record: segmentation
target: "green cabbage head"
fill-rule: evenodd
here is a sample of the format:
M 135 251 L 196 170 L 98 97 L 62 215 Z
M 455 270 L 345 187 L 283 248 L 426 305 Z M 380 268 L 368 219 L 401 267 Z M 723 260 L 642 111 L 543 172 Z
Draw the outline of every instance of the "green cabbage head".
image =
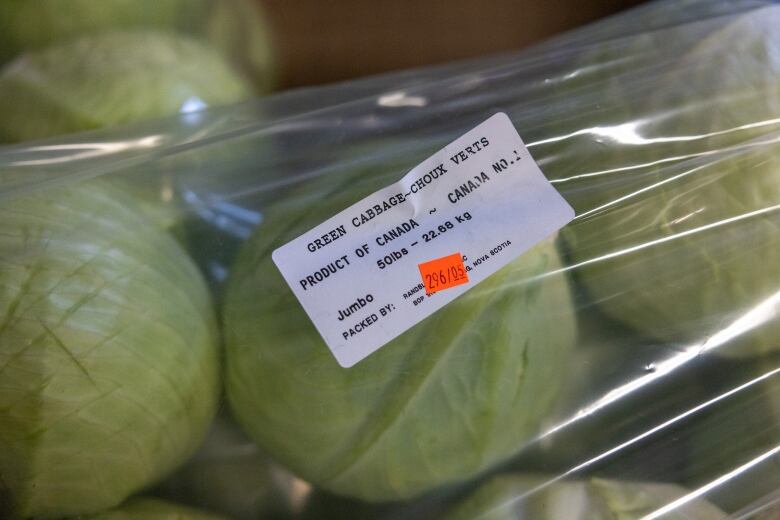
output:
M 84 520 L 227 520 L 223 516 L 205 512 L 197 509 L 154 498 L 134 498 L 121 506 L 114 509 L 96 514 L 79 517 Z
M 277 79 L 277 68 L 272 36 L 265 16 L 263 3 L 253 0 L 214 0 L 207 22 L 207 34 L 210 42 L 231 59 L 234 64 L 251 79 L 257 91 L 266 93 L 273 88 Z
M 231 272 L 224 308 L 228 397 L 235 414 L 248 433 L 275 458 L 306 479 L 336 493 L 374 501 L 408 498 L 444 483 L 463 480 L 513 454 L 536 433 L 563 382 L 559 374 L 575 338 L 574 313 L 565 276 L 534 277 L 558 269 L 561 264 L 553 240 L 547 240 L 351 368 L 340 368 L 272 261 L 270 252 L 356 201 L 356 191 L 372 192 L 356 178 L 344 186 L 332 185 L 330 191 L 292 197 L 270 209 L 252 237 L 245 243 Z
M 712 481 L 744 465 L 750 469 L 741 471 L 719 486 L 711 500 L 727 510 L 739 510 L 749 504 L 755 506 L 764 500 L 770 503 L 780 486 L 780 453 L 776 452 L 780 433 L 780 358 L 768 356 L 757 363 L 742 365 L 731 363 L 706 379 L 710 384 L 719 385 L 717 378 L 724 378 L 723 373 L 738 381 L 753 380 L 751 386 L 742 386 L 728 395 L 720 394 L 721 398 L 692 419 L 680 436 L 687 448 L 683 479 L 694 485 Z M 780 518 L 768 514 L 765 518 Z
M 217 416 L 204 442 L 187 462 L 155 488 L 154 495 L 168 499 L 184 502 L 197 507 L 226 514 L 235 520 L 253 520 L 269 518 L 288 518 L 292 513 L 292 500 L 293 476 L 270 461 L 255 443 L 247 437 L 229 417 Z
M 27 50 L 43 48 L 54 43 L 93 33 L 113 29 L 146 28 L 193 28 L 202 17 L 205 5 L 204 0 L 3 0 L 0 4 L 0 63 Z
M 0 141 L 15 142 L 111 126 L 202 109 L 207 106 L 227 104 L 243 100 L 251 95 L 250 87 L 215 50 L 196 40 L 187 37 L 151 31 L 131 31 L 91 35 L 41 50 L 23 54 L 5 66 L 0 73 Z
M 655 512 L 686 495 L 687 490 L 674 484 L 619 481 L 594 478 L 580 481 L 561 481 L 537 488 L 545 483 L 542 478 L 522 475 L 501 475 L 490 480 L 444 515 L 444 520 L 515 520 L 519 519 L 540 520 L 637 520 Z M 662 516 L 666 520 L 713 520 L 726 519 L 727 515 L 701 498 L 688 502 Z
M 600 144 L 599 161 L 580 160 L 580 173 L 593 169 L 581 185 L 593 187 L 578 207 L 579 219 L 564 231 L 576 268 L 575 275 L 585 286 L 593 300 L 611 317 L 661 341 L 732 357 L 758 356 L 780 348 L 780 211 L 780 31 L 780 6 L 773 5 L 733 19 L 681 51 L 653 91 L 630 101 L 635 111 L 621 115 L 624 126 L 612 128 L 612 140 Z
M 570 226 L 566 234 L 577 267 L 576 272 L 592 297 L 607 314 L 651 336 L 703 354 L 709 352 L 732 357 L 757 356 L 780 349 L 780 213 L 780 146 L 774 144 L 701 164 L 691 164 L 668 184 L 662 184 L 633 200 L 629 198 L 604 213 L 596 213 Z
M 206 283 L 186 254 L 170 236 L 144 217 L 136 205 L 115 189 L 97 182 L 75 187 L 54 188 L 0 201 L 0 502 L 5 502 L 7 516 L 44 518 L 89 513 L 114 506 L 174 468 L 199 445 L 214 414 L 219 390 L 216 327 Z

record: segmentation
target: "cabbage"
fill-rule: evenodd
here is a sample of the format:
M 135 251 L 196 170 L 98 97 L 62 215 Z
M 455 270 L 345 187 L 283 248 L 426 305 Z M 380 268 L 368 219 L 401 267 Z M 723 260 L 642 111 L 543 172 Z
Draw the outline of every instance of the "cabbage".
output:
M 591 296 L 607 314 L 651 336 L 703 353 L 709 351 L 728 356 L 753 356 L 780 349 L 780 322 L 777 318 L 777 282 L 780 278 L 780 215 L 770 207 L 780 203 L 780 146 L 691 167 L 689 176 L 675 181 L 675 186 L 647 193 L 639 200 L 627 201 L 610 211 L 596 214 L 570 227 L 567 234 L 575 263 L 582 262 L 578 274 Z
M 739 357 L 759 355 L 780 348 L 777 294 L 780 275 L 780 218 L 776 209 L 780 201 L 780 148 L 776 144 L 780 127 L 780 8 L 777 4 L 731 19 L 730 24 L 719 20 L 716 28 L 683 45 L 674 39 L 683 29 L 643 37 L 640 51 L 627 56 L 647 54 L 648 39 L 658 45 L 659 70 L 653 72 L 662 82 L 639 84 L 650 92 L 637 91 L 621 113 L 609 100 L 601 100 L 623 125 L 611 127 L 609 138 L 602 138 L 598 153 L 571 157 L 571 165 L 592 174 L 580 182 L 592 188 L 577 204 L 581 218 L 565 230 L 577 276 L 593 299 L 608 315 L 650 336 L 675 345 Z M 632 75 L 624 71 L 604 95 L 628 94 L 629 79 L 646 78 L 638 68 Z
M 267 456 L 226 417 L 217 417 L 204 443 L 187 463 L 155 488 L 154 494 L 164 498 L 227 514 L 234 520 L 256 520 L 260 518 L 280 518 L 289 516 L 292 509 L 291 496 L 293 477 L 286 471 L 270 462 Z
M 93 512 L 115 505 L 174 468 L 198 446 L 215 411 L 219 389 L 216 327 L 208 291 L 198 270 L 173 239 L 140 214 L 138 207 L 117 190 L 95 181 L 88 185 L 48 189 L 0 202 L 0 446 L 0 489 L 12 517 L 56 517 Z
M 563 381 L 556 376 L 574 339 L 573 314 L 565 279 L 559 276 L 522 284 L 521 280 L 561 267 L 552 243 L 539 246 L 349 370 L 339 366 L 270 261 L 268 235 L 261 230 L 245 247 L 232 273 L 226 301 L 227 390 L 231 405 L 250 435 L 275 457 L 301 476 L 331 491 L 368 500 L 386 500 L 410 497 L 442 483 L 466 479 L 517 451 L 536 431 Z
M 674 484 L 618 481 L 594 478 L 582 481 L 558 481 L 532 492 L 545 481 L 540 478 L 520 475 L 503 475 L 493 478 L 456 506 L 445 516 L 445 520 L 512 520 L 523 519 L 534 520 L 557 519 L 576 520 L 632 520 L 644 517 L 686 495 L 687 490 Z M 724 513 L 704 500 L 696 499 L 681 505 L 662 517 L 668 520 L 714 520 L 728 518 Z
M 773 5 L 737 16 L 718 16 L 583 46 L 559 66 L 556 59 L 551 65 L 555 78 L 540 84 L 531 82 L 528 87 L 536 103 L 543 105 L 541 122 L 527 115 L 529 101 L 525 97 L 518 99 L 516 119 L 519 125 L 528 127 L 534 156 L 543 164 L 545 173 L 567 191 L 578 213 L 594 209 L 653 184 L 654 177 L 666 175 L 683 167 L 686 160 L 712 158 L 716 152 L 729 150 L 760 136 L 768 137 L 780 130 L 779 64 L 777 56 L 778 37 L 774 29 L 780 15 L 780 6 Z M 647 10 L 665 6 L 677 10 L 679 2 L 652 2 Z
M 227 395 L 237 418 L 249 434 L 270 454 L 304 478 L 331 491 L 368 500 L 385 500 L 411 497 L 440 484 L 465 479 L 516 452 L 536 432 L 564 380 L 558 375 L 575 337 L 574 315 L 566 278 L 560 274 L 533 278 L 561 267 L 553 240 L 545 241 L 350 369 L 340 367 L 272 262 L 271 251 L 375 190 L 377 175 L 359 175 L 339 184 L 330 176 L 309 184 L 310 192 L 294 194 L 265 212 L 263 222 L 242 248 L 230 274 L 224 307 Z
M 56 42 L 108 29 L 149 27 L 168 28 L 194 26 L 202 16 L 205 2 L 201 0 L 103 0 L 97 2 L 90 0 L 5 0 L 0 3 L 0 63 L 26 50 L 42 48 Z
M 780 437 L 780 378 L 778 357 L 746 364 L 729 360 L 702 377 L 713 391 L 718 391 L 718 399 L 686 422 L 683 440 L 687 446 L 683 477 L 686 484 L 700 486 L 733 472 L 732 476 L 718 486 L 711 500 L 728 511 L 734 511 L 749 505 L 754 506 L 764 500 L 777 498 L 776 492 L 780 487 L 780 453 L 771 451 L 777 450 Z M 735 385 L 731 380 L 741 382 L 752 381 L 751 386 Z M 747 465 L 749 470 L 735 471 Z M 728 385 L 721 382 L 727 376 Z
M 250 89 L 216 51 L 191 38 L 148 31 L 134 31 L 93 35 L 35 52 L 26 53 L 4 67 L 0 74 L 0 141 L 19 141 L 104 127 L 203 109 L 207 106 L 233 103 L 250 96 Z
M 81 517 L 85 520 L 226 520 L 225 517 L 157 499 L 149 498 L 135 498 L 118 508 L 93 515 Z
M 216 0 L 213 4 L 207 23 L 207 32 L 209 39 L 215 46 L 232 59 L 238 69 L 247 74 L 252 80 L 256 89 L 260 92 L 270 92 L 276 81 L 276 65 L 272 39 L 263 9 L 263 3 L 253 0 Z

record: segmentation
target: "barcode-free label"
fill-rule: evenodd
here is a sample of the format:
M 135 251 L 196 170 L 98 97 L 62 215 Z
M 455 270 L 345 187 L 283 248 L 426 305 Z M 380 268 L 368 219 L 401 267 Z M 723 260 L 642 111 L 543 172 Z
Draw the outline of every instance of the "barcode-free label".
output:
M 460 252 L 423 263 L 418 266 L 427 295 L 431 295 L 439 291 L 460 285 L 468 283 L 468 274 Z
M 274 262 L 342 367 L 352 366 L 492 274 L 573 219 L 574 211 L 542 174 L 507 116 L 499 112 L 422 162 L 394 184 L 372 194 L 273 252 Z

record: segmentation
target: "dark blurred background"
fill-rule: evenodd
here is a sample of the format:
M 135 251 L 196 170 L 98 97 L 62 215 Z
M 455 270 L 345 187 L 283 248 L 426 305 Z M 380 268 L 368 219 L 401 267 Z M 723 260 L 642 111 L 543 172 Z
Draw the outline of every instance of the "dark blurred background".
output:
M 522 48 L 545 38 L 640 3 L 636 0 L 496 0 L 484 1 L 462 0 L 340 0 L 325 2 L 314 0 L 254 0 L 266 13 L 278 59 L 278 88 L 325 83 L 381 72 L 449 61 Z
M 44 0 L 11 2 L 0 0 L 0 144 L 20 142 L 115 126 L 236 103 L 291 88 L 343 81 L 383 72 L 437 64 L 517 50 L 638 4 L 640 0 L 496 0 L 479 2 L 471 0 L 224 0 Z

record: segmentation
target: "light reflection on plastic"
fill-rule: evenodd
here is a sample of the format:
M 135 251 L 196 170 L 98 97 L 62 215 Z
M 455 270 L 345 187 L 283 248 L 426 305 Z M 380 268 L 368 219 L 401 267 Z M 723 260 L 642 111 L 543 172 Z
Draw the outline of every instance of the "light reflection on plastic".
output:
M 780 366 L 706 401 L 596 456 L 531 489 L 496 506 L 495 510 L 504 507 L 512 503 L 521 501 L 526 497 L 540 491 L 557 482 L 561 481 L 585 468 L 598 462 L 616 453 L 673 425 L 678 422 L 752 386 L 760 383 L 774 376 L 780 375 Z M 690 494 L 698 494 L 688 500 L 700 495 L 714 487 L 770 457 L 780 450 L 780 446 L 778 446 L 753 460 Z M 540 436 L 544 437 L 570 423 L 577 419 L 572 419 L 563 424 L 556 427 Z M 653 512 L 657 516 L 646 517 L 642 520 L 656 518 L 669 511 L 665 508 L 663 513 Z M 677 501 L 685 499 L 689 494 Z M 679 507 L 679 503 L 673 507 Z
M 159 145 L 164 135 L 151 135 L 136 139 L 132 139 L 121 141 L 92 143 L 65 144 L 32 146 L 27 149 L 32 152 L 54 152 L 75 150 L 68 155 L 45 159 L 13 161 L 9 164 L 16 166 L 36 166 L 81 160 L 108 155 L 128 150 L 150 148 Z
M 752 128 L 759 126 L 768 126 L 780 123 L 780 118 L 740 126 L 725 130 L 694 136 L 682 136 L 650 139 L 639 136 L 636 132 L 636 127 L 642 123 L 629 123 L 612 127 L 595 127 L 581 130 L 568 134 L 529 143 L 528 148 L 541 144 L 555 142 L 582 135 L 592 134 L 612 138 L 620 143 L 636 145 L 643 144 L 651 144 L 659 142 L 689 141 Z M 733 151 L 780 142 L 780 138 L 756 141 L 713 150 L 662 158 L 651 162 L 633 164 L 626 166 L 578 174 L 564 178 L 549 180 L 553 184 L 573 181 L 615 173 L 646 168 L 672 162 L 720 154 Z M 614 139 L 621 136 L 624 140 Z
M 677 162 L 685 160 L 724 154 L 751 148 L 769 145 L 780 142 L 780 138 L 750 142 L 714 150 L 710 150 L 694 153 L 662 158 L 652 162 L 634 164 L 627 166 L 579 174 L 565 178 L 549 180 L 552 184 L 574 181 L 587 178 L 622 172 L 647 168 L 673 162 Z
M 527 284 L 547 277 L 559 275 L 567 271 L 579 268 L 586 265 L 611 259 L 674 240 L 746 219 L 780 210 L 780 204 L 779 204 L 707 224 L 699 227 L 677 233 L 654 240 L 635 245 L 565 267 L 547 272 L 533 277 L 527 278 L 517 283 Z M 575 220 L 582 216 L 582 214 L 575 217 Z
M 210 202 L 203 200 L 194 191 L 186 190 L 182 195 L 184 200 L 200 218 L 235 237 L 246 239 L 251 235 L 253 229 L 262 222 L 262 214 L 231 203 L 222 201 Z
M 575 218 L 575 220 L 581 219 L 588 215 L 598 212 L 624 201 L 635 197 L 641 194 L 655 189 L 665 184 L 672 183 L 679 179 L 695 173 L 705 168 L 707 165 L 703 165 L 673 176 L 672 176 L 650 185 L 642 188 L 623 196 L 610 201 L 605 204 L 579 214 Z
M 428 103 L 426 98 L 421 96 L 412 96 L 408 95 L 403 91 L 399 91 L 379 96 L 377 104 L 381 106 L 392 107 L 422 107 L 427 105 Z
M 643 517 L 639 520 L 654 520 L 663 516 L 675 510 L 710 491 L 720 485 L 738 476 L 775 455 L 780 453 L 780 444 L 766 452 L 707 484 L 662 507 Z
M 583 135 L 592 135 L 609 139 L 618 144 L 639 145 L 693 141 L 728 134 L 738 131 L 769 126 L 780 123 L 780 118 L 774 118 L 721 130 L 700 134 L 650 138 L 641 136 L 637 130 L 647 123 L 647 120 L 640 120 L 612 126 L 599 126 L 582 129 L 566 134 L 536 141 L 527 145 L 529 147 L 556 142 Z
M 190 114 L 194 112 L 200 111 L 206 108 L 207 104 L 199 98 L 195 96 L 191 96 L 184 101 L 179 110 L 179 114 Z
M 671 226 L 677 225 L 702 212 L 707 208 L 702 206 L 701 208 L 682 216 L 673 220 L 668 224 Z
M 677 233 L 668 236 L 629 247 L 587 260 L 572 265 L 558 270 L 549 272 L 542 276 L 547 276 L 578 268 L 582 266 L 610 259 L 651 247 L 656 245 L 674 240 L 746 219 L 780 210 L 780 204 L 778 204 L 711 223 L 695 228 Z
M 728 326 L 714 334 L 703 343 L 700 348 L 703 353 L 723 345 L 729 341 L 753 329 L 778 317 L 780 306 L 780 290 L 768 298 L 767 298 L 751 309 Z
M 624 57 L 619 59 L 605 60 L 604 62 L 583 66 L 573 71 L 562 76 L 563 80 L 573 79 L 586 74 L 590 75 L 595 73 L 603 75 L 607 74 L 610 69 L 616 68 L 616 66 L 625 66 L 634 61 L 634 57 Z
M 780 290 L 755 306 L 702 343 L 692 344 L 670 358 L 653 364 L 653 372 L 637 378 L 619 387 L 612 390 L 591 404 L 581 409 L 571 418 L 547 431 L 538 438 L 542 439 L 588 416 L 638 390 L 702 354 L 727 343 L 731 340 L 778 317 L 780 306 Z
M 202 120 L 203 116 L 202 111 L 209 106 L 201 99 L 195 96 L 191 96 L 184 101 L 179 110 L 179 112 L 182 116 L 183 121 L 189 124 L 197 124 Z
M 572 473 L 608 456 L 660 430 L 721 400 L 747 388 L 764 380 L 780 373 L 780 367 L 779 367 L 707 401 L 651 429 L 616 447 L 581 464 L 566 473 Z M 561 425 L 549 431 L 546 435 L 560 429 Z M 685 352 L 678 357 L 687 357 Z M 571 420 L 564 424 L 569 424 L 575 421 Z M 597 408 L 593 407 L 590 413 Z M 678 356 L 667 361 L 672 361 Z M 679 366 L 680 362 L 674 366 Z

